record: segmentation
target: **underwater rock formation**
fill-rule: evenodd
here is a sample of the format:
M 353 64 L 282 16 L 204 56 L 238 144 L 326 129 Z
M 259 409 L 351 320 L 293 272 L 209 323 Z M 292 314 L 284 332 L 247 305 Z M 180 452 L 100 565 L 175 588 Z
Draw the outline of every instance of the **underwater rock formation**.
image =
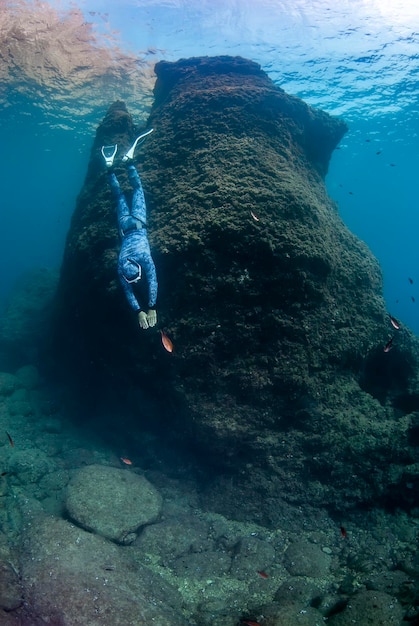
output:
M 174 343 L 174 353 L 164 352 L 157 330 L 140 331 L 117 282 L 116 265 L 119 244 L 115 212 L 100 152 L 101 145 L 118 143 L 122 154 L 139 132 L 122 102 L 113 104 L 97 131 L 85 184 L 80 194 L 68 236 L 57 299 L 56 343 L 59 365 L 77 376 L 98 411 L 114 400 L 119 409 L 141 415 L 142 426 L 154 423 L 170 436 L 192 442 L 209 462 L 239 473 L 228 500 L 235 515 L 245 501 L 248 515 L 273 523 L 279 514 L 278 495 L 294 503 L 327 504 L 336 509 L 383 497 L 403 483 L 403 463 L 414 463 L 416 448 L 408 445 L 407 438 L 413 412 L 419 409 L 416 374 L 417 348 L 408 330 L 399 330 L 391 352 L 382 350 L 395 330 L 390 327 L 383 299 L 380 267 L 366 246 L 346 229 L 324 187 L 330 156 L 347 129 L 344 123 L 283 92 L 255 63 L 240 58 L 216 57 L 157 63 L 154 103 L 148 125 L 156 130 L 137 153 L 136 162 L 143 180 L 149 214 L 149 237 L 159 279 L 158 323 Z M 228 488 L 220 483 L 205 494 L 208 506 L 218 507 Z M 117 166 L 117 176 L 126 181 L 124 167 Z
M 136 532 L 139 528 L 156 520 L 160 514 L 162 502 L 160 494 L 147 479 L 136 474 L 128 473 L 121 469 L 96 465 L 91 465 L 78 471 L 70 483 L 67 490 L 66 506 L 70 517 L 83 527 L 116 542 L 124 544 L 132 543 L 136 538 Z
M 38 624 L 45 623 L 80 626 L 87 624 L 104 623 L 120 626 L 131 624 L 145 624 L 154 622 L 162 626 L 185 626 L 186 622 L 179 614 L 180 599 L 177 591 L 141 563 L 136 563 L 129 554 L 118 549 L 115 544 L 56 517 L 49 517 L 41 514 L 34 518 L 25 531 L 25 558 L 21 567 L 25 604 L 20 624 Z

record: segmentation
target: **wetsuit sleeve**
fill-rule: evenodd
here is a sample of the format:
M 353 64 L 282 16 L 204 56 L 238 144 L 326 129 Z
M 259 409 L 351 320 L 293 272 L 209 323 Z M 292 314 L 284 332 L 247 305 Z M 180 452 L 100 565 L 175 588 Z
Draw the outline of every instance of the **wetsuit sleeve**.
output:
M 148 255 L 146 260 L 143 264 L 143 268 L 145 272 L 147 280 L 148 286 L 148 304 L 149 308 L 154 308 L 156 304 L 158 287 L 156 271 L 154 263 L 152 259 L 151 255 Z
M 118 272 L 120 283 L 124 291 L 127 300 L 130 306 L 135 312 L 140 312 L 141 308 L 137 299 L 134 294 L 132 285 L 125 280 L 121 272 L 118 269 Z

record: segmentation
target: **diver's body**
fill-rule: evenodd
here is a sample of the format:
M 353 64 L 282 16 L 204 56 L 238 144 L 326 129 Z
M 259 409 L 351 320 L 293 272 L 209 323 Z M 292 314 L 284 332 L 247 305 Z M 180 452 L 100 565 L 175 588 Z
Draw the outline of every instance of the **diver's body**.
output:
M 131 211 L 128 205 L 126 199 L 115 174 L 111 169 L 117 149 L 117 145 L 110 147 L 103 147 L 102 152 L 106 165 L 109 169 L 109 182 L 117 204 L 118 226 L 122 242 L 118 260 L 118 276 L 128 302 L 130 306 L 137 314 L 140 327 L 144 329 L 155 326 L 157 319 L 155 308 L 158 288 L 155 266 L 151 255 L 146 228 L 147 219 L 145 199 L 140 177 L 132 161 L 136 144 L 153 130 L 139 136 L 131 148 L 123 158 L 128 165 L 128 174 L 129 180 L 134 190 Z M 144 271 L 148 287 L 148 308 L 147 313 L 142 309 L 134 288 L 141 278 L 142 270 Z M 105 155 L 110 148 L 114 150 L 111 154 Z

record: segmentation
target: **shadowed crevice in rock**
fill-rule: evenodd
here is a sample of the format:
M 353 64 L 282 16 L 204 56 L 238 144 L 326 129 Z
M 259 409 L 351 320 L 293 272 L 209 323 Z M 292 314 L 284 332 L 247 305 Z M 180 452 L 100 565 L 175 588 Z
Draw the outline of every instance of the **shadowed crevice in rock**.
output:
M 344 122 L 314 109 L 277 87 L 257 64 L 240 58 L 216 57 L 157 63 L 154 103 L 148 125 L 156 130 L 139 150 L 136 163 L 143 180 L 149 214 L 149 236 L 160 284 L 158 303 L 159 329 L 164 329 L 176 346 L 172 355 L 164 352 L 157 329 L 140 332 L 117 283 L 116 263 L 119 246 L 115 212 L 100 154 L 102 144 L 118 143 L 122 155 L 139 131 L 122 102 L 113 104 L 97 131 L 85 184 L 81 191 L 67 241 L 57 301 L 56 348 L 60 363 L 80 382 L 83 401 L 98 412 L 114 402 L 120 416 L 129 411 L 140 416 L 141 426 L 152 424 L 174 440 L 190 442 L 211 464 L 243 472 L 243 485 L 261 494 L 250 507 L 262 507 L 264 519 L 273 520 L 278 502 L 268 500 L 278 493 L 291 501 L 327 504 L 337 508 L 385 496 L 391 468 L 373 474 L 391 447 L 394 464 L 411 457 L 405 442 L 406 423 L 399 423 L 392 402 L 416 389 L 417 349 L 408 330 L 401 331 L 391 354 L 382 352 L 389 335 L 380 268 L 367 247 L 346 229 L 326 191 L 324 179 L 332 152 L 346 131 Z M 231 507 L 242 507 L 243 492 L 237 487 L 231 498 Z M 205 495 L 218 508 L 218 486 Z M 117 164 L 117 172 L 125 186 L 124 168 Z M 395 364 L 398 359 L 408 364 L 402 369 Z M 381 385 L 380 367 L 386 373 Z

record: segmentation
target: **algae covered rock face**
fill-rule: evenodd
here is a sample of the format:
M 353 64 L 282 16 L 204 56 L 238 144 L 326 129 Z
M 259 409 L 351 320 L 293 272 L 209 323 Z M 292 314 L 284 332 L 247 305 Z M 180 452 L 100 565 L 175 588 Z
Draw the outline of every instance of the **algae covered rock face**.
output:
M 143 477 L 126 470 L 98 465 L 92 465 L 78 470 L 70 482 L 67 493 L 66 504 L 69 515 L 81 526 L 102 536 L 117 542 L 127 544 L 135 540 L 137 530 L 144 525 L 154 522 L 158 517 L 161 511 L 162 499 L 157 490 Z
M 148 211 L 148 234 L 159 280 L 158 323 L 175 345 L 172 353 L 165 352 L 157 329 L 139 330 L 136 317 L 129 309 L 117 279 L 118 235 L 115 209 L 101 153 L 101 146 L 118 143 L 118 154 L 124 154 L 140 131 L 122 102 L 114 103 L 98 128 L 87 173 L 68 234 L 57 297 L 54 323 L 57 369 L 79 385 L 81 395 L 100 416 L 103 405 L 137 424 L 141 412 L 141 428 L 152 428 L 170 438 L 173 445 L 186 442 L 214 467 L 238 473 L 229 508 L 222 493 L 222 511 L 228 515 L 246 507 L 246 515 L 275 524 L 279 495 L 287 501 L 342 509 L 400 492 L 396 468 L 415 456 L 406 446 L 408 421 L 399 419 L 419 408 L 418 347 L 407 329 L 400 330 L 389 353 L 383 351 L 392 330 L 383 298 L 381 270 L 370 250 L 347 229 L 326 189 L 325 180 L 330 158 L 346 131 L 345 123 L 283 92 L 256 63 L 237 57 L 204 57 L 157 63 L 154 103 L 146 127 L 155 130 L 137 152 L 134 161 L 142 177 Z M 124 191 L 130 193 L 125 165 L 118 159 L 114 167 Z M 217 508 L 216 480 L 206 499 Z

